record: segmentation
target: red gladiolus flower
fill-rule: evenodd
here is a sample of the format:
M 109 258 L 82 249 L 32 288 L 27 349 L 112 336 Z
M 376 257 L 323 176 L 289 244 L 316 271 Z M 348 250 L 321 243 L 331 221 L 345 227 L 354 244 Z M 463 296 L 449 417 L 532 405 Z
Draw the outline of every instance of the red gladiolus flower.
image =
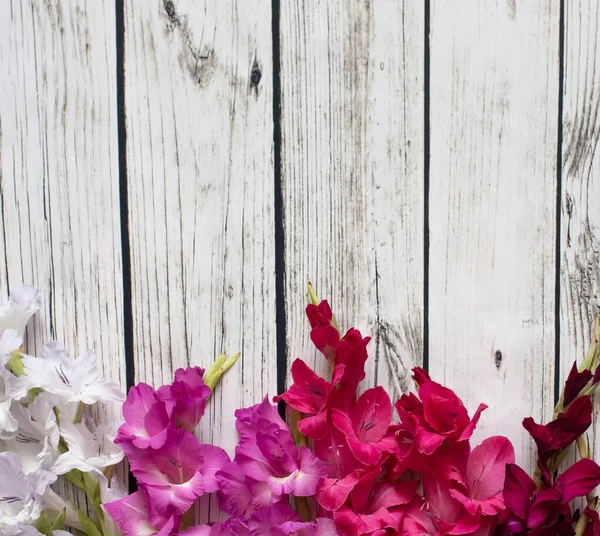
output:
M 395 406 L 403 423 L 407 420 L 412 420 L 415 428 L 414 443 L 417 449 L 425 455 L 430 455 L 445 441 L 451 444 L 468 440 L 472 434 L 483 410 L 488 407 L 484 404 L 480 404 L 472 419 L 469 419 L 468 413 L 462 402 L 453 391 L 431 380 L 425 378 L 419 389 L 420 401 L 411 395 L 404 395 L 397 401 Z M 415 376 L 421 378 L 420 369 L 416 369 Z
M 576 497 L 585 496 L 600 484 L 600 467 L 593 461 L 589 459 L 582 459 L 564 471 L 557 479 L 556 483 L 550 488 L 537 491 L 535 483 L 521 468 L 514 464 L 508 464 L 506 471 L 506 476 L 503 493 L 507 514 L 500 533 L 509 535 L 524 534 L 531 534 L 553 536 L 563 534 L 572 534 L 571 519 L 571 514 L 568 503 Z
M 314 451 L 318 458 L 326 462 L 328 470 L 327 476 L 317 491 L 316 496 L 317 501 L 322 508 L 329 511 L 335 511 L 343 505 L 359 480 L 361 473 L 364 473 L 364 467 L 360 466 L 348 446 L 345 436 L 329 423 L 330 431 L 326 439 L 314 441 Z
M 576 399 L 572 402 L 564 413 L 560 413 L 557 418 L 546 425 L 536 424 L 530 416 L 523 420 L 523 426 L 527 430 L 534 440 L 538 448 L 538 453 L 540 461 L 545 464 L 550 457 L 560 450 L 568 446 L 584 433 L 590 425 L 592 420 L 592 404 L 589 396 L 585 396 Z
M 301 359 L 296 359 L 292 365 L 291 372 L 294 384 L 282 395 L 274 397 L 274 401 L 284 400 L 290 406 L 307 416 L 298 423 L 298 429 L 304 435 L 312 439 L 323 439 L 328 434 L 327 417 L 327 404 L 332 392 L 344 373 L 344 365 L 339 365 L 334 368 L 332 382 L 328 382 L 319 376 Z
M 340 334 L 337 328 L 332 324 L 333 316 L 331 309 L 327 301 L 323 300 L 317 305 L 309 304 L 306 308 L 306 314 L 312 329 L 310 335 L 311 339 L 319 351 L 323 353 L 328 360 L 333 363 L 336 350 L 340 341 Z
M 335 365 L 344 365 L 344 373 L 340 381 L 341 389 L 355 396 L 358 385 L 365 377 L 364 365 L 368 357 L 366 348 L 371 339 L 370 337 L 363 337 L 358 329 L 350 328 L 341 340 L 338 346 L 335 356 Z
M 578 372 L 576 361 L 573 365 L 565 384 L 563 402 L 563 406 L 566 407 L 576 398 L 581 391 L 588 383 L 592 379 L 593 375 L 590 370 L 586 369 L 581 372 Z
M 600 536 L 600 517 L 597 511 L 590 508 L 586 507 L 583 514 L 589 518 L 589 522 L 587 526 L 583 536 Z

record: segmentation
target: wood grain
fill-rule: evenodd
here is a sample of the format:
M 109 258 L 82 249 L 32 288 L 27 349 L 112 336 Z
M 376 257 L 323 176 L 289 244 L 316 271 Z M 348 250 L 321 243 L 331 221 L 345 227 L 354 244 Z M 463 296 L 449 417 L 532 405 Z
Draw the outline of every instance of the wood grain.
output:
M 135 360 L 136 381 L 145 381 L 156 386 L 172 381 L 173 370 L 190 365 L 209 366 L 221 351 L 243 351 L 242 359 L 227 374 L 212 398 L 199 430 L 201 440 L 225 447 L 231 455 L 237 440 L 234 409 L 260 402 L 265 395 L 274 395 L 276 388 L 273 180 L 272 51 L 269 1 L 261 0 L 250 5 L 231 1 L 155 1 L 143 3 L 126 1 L 125 63 L 127 132 L 127 164 L 130 219 Z
M 565 2 L 564 71 L 563 94 L 563 132 L 560 261 L 561 278 L 560 313 L 561 372 L 564 380 L 574 360 L 581 362 L 589 346 L 594 317 L 600 313 L 600 156 L 597 152 L 600 135 L 600 120 L 598 116 L 600 100 L 600 8 L 597 2 L 591 0 L 575 3 Z M 591 440 L 595 440 L 598 429 L 597 425 L 588 433 Z M 600 446 L 596 440 L 596 457 L 600 452 Z
M 474 437 L 474 445 L 485 436 L 500 432 L 512 439 L 519 463 L 531 466 L 533 444 L 521 427 L 521 417 L 549 418 L 553 407 L 555 344 L 555 271 L 559 46 L 559 2 L 516 2 L 433 0 L 431 18 L 431 130 L 429 319 L 430 369 L 434 377 L 455 389 L 472 412 L 480 401 L 489 405 Z
M 285 240 L 285 297 L 288 361 L 300 356 L 325 375 L 326 361 L 311 348 L 304 311 L 305 280 L 309 274 L 321 298 L 328 298 L 343 330 L 353 326 L 372 337 L 366 387 L 377 383 L 390 387 L 394 398 L 409 387 L 411 366 L 422 362 L 423 336 L 423 156 L 424 16 L 422 3 L 393 1 L 332 3 L 309 0 L 281 3 L 282 168 Z
M 42 302 L 41 309 L 28 328 L 26 350 L 35 353 L 43 342 L 60 339 L 75 356 L 88 347 L 94 348 L 105 375 L 125 385 L 124 363 L 122 281 L 117 154 L 115 28 L 114 3 L 91 0 L 73 0 L 69 2 L 39 2 L 35 0 L 0 1 L 0 250 L 5 258 L 0 263 L 0 291 L 5 297 L 11 286 L 21 283 L 34 284 L 40 291 Z M 121 412 L 116 408 L 100 416 L 103 420 L 116 418 Z

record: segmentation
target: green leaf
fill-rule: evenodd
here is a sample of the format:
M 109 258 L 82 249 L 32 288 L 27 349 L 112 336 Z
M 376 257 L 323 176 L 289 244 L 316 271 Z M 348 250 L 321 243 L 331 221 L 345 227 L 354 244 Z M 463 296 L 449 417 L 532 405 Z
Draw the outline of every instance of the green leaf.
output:
M 35 528 L 41 533 L 47 536 L 52 536 L 52 526 L 48 517 L 47 511 L 43 510 L 41 514 L 34 524 Z
M 78 509 L 77 515 L 78 513 L 78 518 L 80 523 L 83 528 L 83 532 L 89 536 L 103 536 L 99 528 L 89 517 L 79 510 Z
M 101 495 L 99 482 L 88 473 L 83 473 L 83 477 L 84 489 L 88 497 L 92 503 L 95 507 L 100 505 L 101 501 Z
M 63 530 L 66 517 L 66 508 L 64 508 L 61 512 L 56 518 L 52 524 L 51 528 L 51 532 L 55 530 Z
M 73 469 L 64 475 L 67 480 L 76 486 L 80 489 L 87 492 L 85 485 L 84 477 L 84 473 L 77 469 Z

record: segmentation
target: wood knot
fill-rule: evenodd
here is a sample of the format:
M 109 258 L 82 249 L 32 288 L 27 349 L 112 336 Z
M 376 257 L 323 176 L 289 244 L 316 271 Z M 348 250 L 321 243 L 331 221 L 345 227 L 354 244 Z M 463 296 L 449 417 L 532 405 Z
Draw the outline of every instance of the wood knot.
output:
M 503 358 L 502 352 L 500 350 L 496 350 L 494 354 L 494 359 L 496 368 L 499 370 L 501 366 Z
M 176 12 L 174 4 L 171 0 L 164 0 L 164 3 L 163 3 L 165 11 L 171 22 L 175 22 L 177 18 Z
M 251 83 L 251 86 L 256 88 L 260 82 L 260 81 L 262 77 L 262 73 L 260 68 L 256 59 L 255 60 L 251 69 L 250 79 Z

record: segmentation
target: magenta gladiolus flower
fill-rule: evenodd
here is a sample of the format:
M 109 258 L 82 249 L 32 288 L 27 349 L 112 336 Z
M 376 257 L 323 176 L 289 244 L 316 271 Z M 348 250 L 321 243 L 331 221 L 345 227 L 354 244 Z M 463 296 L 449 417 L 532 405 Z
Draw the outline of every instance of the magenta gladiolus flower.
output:
M 203 377 L 205 370 L 199 367 L 191 367 L 186 369 L 180 368 L 175 373 L 175 380 L 172 384 L 163 386 L 159 388 L 158 393 L 159 397 L 166 403 L 173 422 L 180 428 L 193 432 L 199 422 L 204 414 L 207 400 L 211 392 L 210 388 L 204 383 Z
M 149 499 L 149 511 L 153 514 L 163 515 L 168 512 L 182 514 L 192 505 L 196 498 L 206 492 L 214 492 L 219 488 L 215 473 L 231 461 L 223 449 L 210 445 L 202 445 L 194 435 L 184 430 L 170 431 L 165 444 L 158 449 L 139 449 L 131 445 L 124 444 L 123 448 L 129 459 L 132 471 L 140 486 L 147 492 Z
M 125 421 L 119 429 L 115 442 L 123 445 L 129 443 L 138 448 L 159 448 L 163 446 L 167 438 L 169 428 L 174 428 L 168 411 L 164 401 L 160 399 L 157 392 L 150 386 L 144 383 L 140 383 L 131 388 L 126 400 L 123 405 L 123 416 Z
M 179 519 L 175 516 L 171 515 L 163 517 L 157 517 L 151 522 L 149 516 L 148 509 L 147 498 L 144 492 L 138 491 L 119 500 L 102 505 L 119 527 L 124 536 L 138 536 L 142 534 L 149 536 L 155 535 L 160 536 L 168 536 L 175 532 L 179 524 Z
M 265 398 L 264 403 L 236 411 L 236 426 L 241 438 L 236 449 L 235 461 L 239 466 L 244 475 L 258 482 L 266 482 L 275 502 L 283 494 L 290 494 L 298 496 L 310 496 L 315 494 L 317 488 L 327 473 L 326 464 L 320 460 L 306 447 L 296 447 L 293 442 L 290 431 L 285 423 L 279 416 L 275 407 Z

